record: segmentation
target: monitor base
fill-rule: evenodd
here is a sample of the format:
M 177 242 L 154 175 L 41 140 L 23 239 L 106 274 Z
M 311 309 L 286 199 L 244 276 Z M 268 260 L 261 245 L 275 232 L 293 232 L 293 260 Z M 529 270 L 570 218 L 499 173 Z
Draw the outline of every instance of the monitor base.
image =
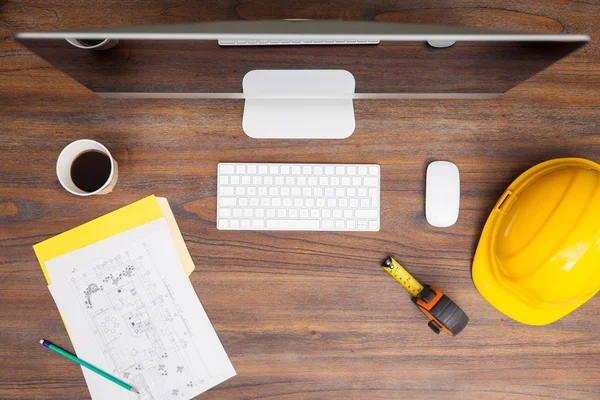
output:
M 242 81 L 245 101 L 242 125 L 245 133 L 252 138 L 287 139 L 341 139 L 349 137 L 355 130 L 355 119 L 352 98 L 355 88 L 355 80 L 350 72 L 343 70 L 254 70 L 247 73 Z

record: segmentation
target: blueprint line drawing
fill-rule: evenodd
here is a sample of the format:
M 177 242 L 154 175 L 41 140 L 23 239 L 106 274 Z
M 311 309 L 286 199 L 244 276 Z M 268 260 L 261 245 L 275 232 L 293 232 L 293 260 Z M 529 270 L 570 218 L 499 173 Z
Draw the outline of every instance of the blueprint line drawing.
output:
M 193 338 L 193 333 L 177 301 L 177 295 L 160 273 L 152 257 L 152 247 L 143 239 L 123 250 L 90 264 L 72 269 L 69 285 L 75 296 L 98 345 L 103 349 L 104 356 L 112 367 L 111 373 L 132 385 L 140 392 L 139 399 L 189 398 L 189 393 L 195 392 L 194 388 L 211 379 L 210 373 Z M 193 362 L 199 359 L 202 363 Z

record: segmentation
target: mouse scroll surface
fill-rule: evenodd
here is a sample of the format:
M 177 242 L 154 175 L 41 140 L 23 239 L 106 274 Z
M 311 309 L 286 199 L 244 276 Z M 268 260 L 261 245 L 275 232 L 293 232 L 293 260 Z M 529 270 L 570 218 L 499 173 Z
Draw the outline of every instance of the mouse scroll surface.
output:
M 459 212 L 460 198 L 460 182 L 459 171 L 456 165 L 447 161 L 436 161 L 429 164 L 427 169 L 426 184 L 426 203 L 425 212 L 426 218 L 429 224 L 435 227 L 448 227 L 453 225 L 457 220 Z

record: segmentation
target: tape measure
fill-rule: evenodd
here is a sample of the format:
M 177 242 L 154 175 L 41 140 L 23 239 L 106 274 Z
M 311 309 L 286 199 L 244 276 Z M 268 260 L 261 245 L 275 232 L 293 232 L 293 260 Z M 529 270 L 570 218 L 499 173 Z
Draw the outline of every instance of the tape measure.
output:
M 430 320 L 428 325 L 435 333 L 439 334 L 442 330 L 452 336 L 459 334 L 467 324 L 469 319 L 462 309 L 447 296 L 437 289 L 420 283 L 405 269 L 393 258 L 390 257 L 384 261 L 383 266 L 412 296 L 412 301 Z

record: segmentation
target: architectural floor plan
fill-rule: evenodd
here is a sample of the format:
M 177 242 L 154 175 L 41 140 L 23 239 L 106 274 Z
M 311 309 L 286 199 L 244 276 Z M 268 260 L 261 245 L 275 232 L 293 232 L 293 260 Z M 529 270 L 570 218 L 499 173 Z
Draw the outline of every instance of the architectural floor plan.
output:
M 175 399 L 190 398 L 224 380 L 222 376 L 235 373 L 198 300 L 169 239 L 167 225 L 153 222 L 147 234 L 134 241 L 105 253 L 106 243 L 99 242 L 91 255 L 104 255 L 91 262 L 85 262 L 86 254 L 79 257 L 66 255 L 47 263 L 52 280 L 50 288 L 68 328 L 79 356 L 86 359 L 81 353 L 94 346 L 98 351 L 91 353 L 87 360 L 135 387 L 140 393 L 137 399 Z M 87 379 L 93 397 L 106 398 L 101 392 L 110 386 L 110 382 L 99 382 L 103 389 L 94 394 L 95 383 L 91 384 Z M 217 349 L 207 347 L 206 336 L 212 336 L 218 345 Z M 75 340 L 72 324 L 78 334 L 85 335 L 84 340 Z M 214 369 L 215 361 L 226 366 Z M 120 394 L 127 398 L 130 394 L 121 389 Z M 203 316 L 206 323 L 198 324 Z M 78 347 L 77 342 L 81 342 L 82 351 Z M 190 300 L 190 288 L 194 296 Z

